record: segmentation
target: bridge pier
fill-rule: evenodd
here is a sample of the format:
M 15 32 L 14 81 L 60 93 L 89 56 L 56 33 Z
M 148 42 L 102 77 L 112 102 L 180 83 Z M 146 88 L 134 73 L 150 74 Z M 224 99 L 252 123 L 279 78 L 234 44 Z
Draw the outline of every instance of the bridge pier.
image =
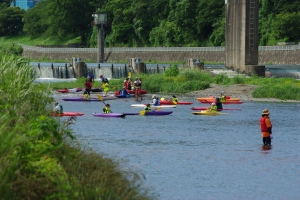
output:
M 259 0 L 225 0 L 226 8 L 226 45 L 225 66 L 236 71 L 240 73 L 244 73 L 248 75 L 252 75 L 265 76 L 265 65 L 258 65 L 258 26 Z

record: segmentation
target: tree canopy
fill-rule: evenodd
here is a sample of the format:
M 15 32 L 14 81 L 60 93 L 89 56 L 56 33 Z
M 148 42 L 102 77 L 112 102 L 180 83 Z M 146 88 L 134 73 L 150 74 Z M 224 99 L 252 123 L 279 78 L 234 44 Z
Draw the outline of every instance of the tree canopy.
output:
M 71 37 L 76 37 L 80 36 L 82 42 L 86 42 L 89 46 L 94 47 L 97 45 L 97 30 L 90 25 L 93 20 L 92 15 L 99 7 L 102 12 L 108 12 L 109 25 L 105 27 L 105 45 L 111 47 L 118 46 L 221 46 L 225 44 L 225 6 L 224 1 L 216 0 L 153 0 L 149 1 L 141 0 L 63 0 L 42 0 L 33 8 L 26 11 L 8 9 L 6 4 L 0 6 L 1 11 L 0 18 L 0 35 L 12 35 L 21 30 L 17 29 L 12 31 L 12 27 L 24 27 L 24 32 L 33 37 L 42 36 L 55 37 L 63 40 L 66 36 Z M 300 38 L 297 34 L 300 22 L 299 14 L 300 6 L 300 0 L 259 0 L 260 9 L 259 14 L 259 31 L 260 45 L 274 45 L 278 42 L 286 41 L 289 42 L 299 42 Z M 23 20 L 23 25 L 20 24 L 20 15 Z M 11 17 L 9 22 L 7 16 Z M 0 2 L 9 2 L 1 0 Z

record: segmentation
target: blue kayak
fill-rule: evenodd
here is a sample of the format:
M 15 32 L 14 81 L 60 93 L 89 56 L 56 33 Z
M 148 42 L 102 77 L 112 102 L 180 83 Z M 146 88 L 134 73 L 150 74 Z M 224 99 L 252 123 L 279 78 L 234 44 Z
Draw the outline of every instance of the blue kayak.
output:
M 128 95 L 124 94 L 126 95 L 119 94 L 121 95 L 116 95 L 116 97 L 121 98 L 127 98 L 134 97 L 134 94 L 126 94 Z

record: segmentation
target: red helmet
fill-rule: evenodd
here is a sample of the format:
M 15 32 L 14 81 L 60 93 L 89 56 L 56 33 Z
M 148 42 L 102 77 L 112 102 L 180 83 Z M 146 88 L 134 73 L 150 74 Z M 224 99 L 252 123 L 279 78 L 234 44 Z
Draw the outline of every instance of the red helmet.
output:
M 101 74 L 100 77 L 101 78 L 104 76 Z

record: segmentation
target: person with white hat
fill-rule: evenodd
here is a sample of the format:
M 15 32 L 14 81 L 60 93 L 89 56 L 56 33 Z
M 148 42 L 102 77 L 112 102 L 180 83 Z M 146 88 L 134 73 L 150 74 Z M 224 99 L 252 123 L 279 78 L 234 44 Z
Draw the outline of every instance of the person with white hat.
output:
M 152 95 L 152 103 L 151 104 L 155 106 L 159 106 L 160 104 L 159 98 L 157 97 L 155 96 L 157 95 Z
M 60 106 L 58 102 L 55 102 L 54 104 L 55 106 L 53 110 L 53 112 L 57 113 L 55 114 L 59 114 L 63 113 L 63 107 L 61 104 Z
M 270 113 L 271 112 L 267 109 L 264 109 L 262 112 L 262 117 L 260 119 L 261 133 L 262 131 L 263 144 L 266 145 L 270 146 L 271 145 L 272 133 L 272 124 L 269 117 Z

